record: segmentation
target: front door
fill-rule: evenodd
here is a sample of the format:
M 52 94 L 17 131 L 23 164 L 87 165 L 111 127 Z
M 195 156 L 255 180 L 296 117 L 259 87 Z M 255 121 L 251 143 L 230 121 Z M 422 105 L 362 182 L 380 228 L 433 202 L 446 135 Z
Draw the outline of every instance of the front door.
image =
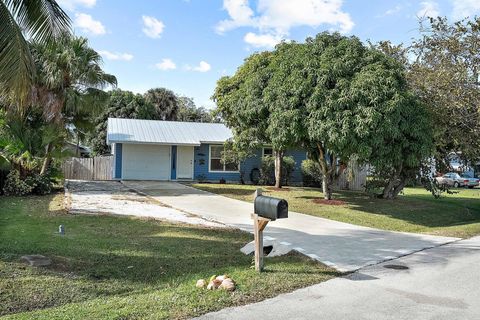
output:
M 193 170 L 194 150 L 194 146 L 177 146 L 177 179 L 193 179 Z

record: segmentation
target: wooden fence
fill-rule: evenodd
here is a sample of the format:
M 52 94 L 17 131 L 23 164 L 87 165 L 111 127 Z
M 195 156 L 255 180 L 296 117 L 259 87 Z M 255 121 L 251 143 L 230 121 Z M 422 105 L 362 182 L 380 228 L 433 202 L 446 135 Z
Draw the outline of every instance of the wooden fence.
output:
M 112 180 L 113 168 L 113 156 L 98 156 L 100 157 L 88 158 L 71 158 L 65 161 L 62 165 L 62 169 L 65 179 L 86 180 Z
M 336 181 L 336 187 L 342 190 L 350 190 L 361 191 L 365 190 L 365 186 L 368 172 L 367 168 L 363 167 L 356 170 L 355 171 L 355 175 L 354 173 L 353 178 L 350 182 L 344 170 L 341 174 L 340 174 Z

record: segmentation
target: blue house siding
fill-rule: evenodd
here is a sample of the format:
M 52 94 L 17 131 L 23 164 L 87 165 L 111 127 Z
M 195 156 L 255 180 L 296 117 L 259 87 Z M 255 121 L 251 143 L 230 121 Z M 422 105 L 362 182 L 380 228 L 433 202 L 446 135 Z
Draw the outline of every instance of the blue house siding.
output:
M 115 160 L 114 167 L 114 178 L 117 179 L 121 179 L 122 171 L 122 144 L 120 143 L 116 143 L 115 146 L 115 155 L 114 162 Z
M 291 156 L 293 157 L 295 161 L 295 165 L 294 170 L 292 173 L 292 175 L 291 179 L 293 183 L 299 183 L 303 182 L 301 167 L 302 162 L 307 159 L 307 154 L 305 150 L 299 149 L 293 149 L 286 152 L 285 151 L 285 156 Z
M 209 172 L 209 144 L 202 144 L 199 146 L 194 147 L 194 179 L 199 180 L 205 179 L 211 181 L 218 181 L 223 178 L 227 181 L 237 182 L 240 181 L 240 172 Z
M 250 174 L 254 168 L 260 169 L 261 167 L 262 149 L 257 150 L 254 155 L 243 161 L 240 165 L 240 172 L 209 172 L 209 144 L 202 144 L 194 148 L 194 179 L 199 180 L 206 180 L 216 182 L 223 178 L 227 181 L 236 182 L 240 182 L 241 173 L 245 182 L 251 183 Z M 286 152 L 286 156 L 292 156 L 295 161 L 295 167 L 291 178 L 292 183 L 302 183 L 301 163 L 306 159 L 306 151 L 299 149 L 294 150 L 290 150 Z

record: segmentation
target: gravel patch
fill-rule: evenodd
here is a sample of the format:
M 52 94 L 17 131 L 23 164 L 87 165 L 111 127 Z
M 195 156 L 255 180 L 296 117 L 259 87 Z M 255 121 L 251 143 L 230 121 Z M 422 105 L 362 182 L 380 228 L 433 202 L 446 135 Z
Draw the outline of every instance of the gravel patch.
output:
M 142 217 L 147 217 L 175 222 L 206 226 L 211 227 L 225 227 L 225 225 L 207 220 L 191 214 L 177 210 L 166 205 L 159 201 L 144 195 L 139 194 L 133 190 L 118 182 L 114 181 L 91 181 L 69 180 L 66 183 L 66 202 L 69 204 L 67 210 L 73 214 L 101 214 L 124 215 Z

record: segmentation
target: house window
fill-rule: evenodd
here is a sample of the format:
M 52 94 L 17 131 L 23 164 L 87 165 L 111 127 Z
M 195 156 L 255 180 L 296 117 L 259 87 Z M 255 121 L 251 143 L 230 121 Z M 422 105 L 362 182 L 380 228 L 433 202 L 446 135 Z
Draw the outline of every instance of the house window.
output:
M 209 166 L 209 171 L 216 172 L 214 171 L 221 172 L 238 172 L 239 168 L 239 167 L 238 163 L 224 163 L 222 160 L 222 153 L 224 149 L 223 145 L 210 145 Z
M 268 156 L 273 156 L 274 154 L 273 149 L 270 147 L 264 147 L 263 149 L 263 153 L 262 155 L 263 157 Z

